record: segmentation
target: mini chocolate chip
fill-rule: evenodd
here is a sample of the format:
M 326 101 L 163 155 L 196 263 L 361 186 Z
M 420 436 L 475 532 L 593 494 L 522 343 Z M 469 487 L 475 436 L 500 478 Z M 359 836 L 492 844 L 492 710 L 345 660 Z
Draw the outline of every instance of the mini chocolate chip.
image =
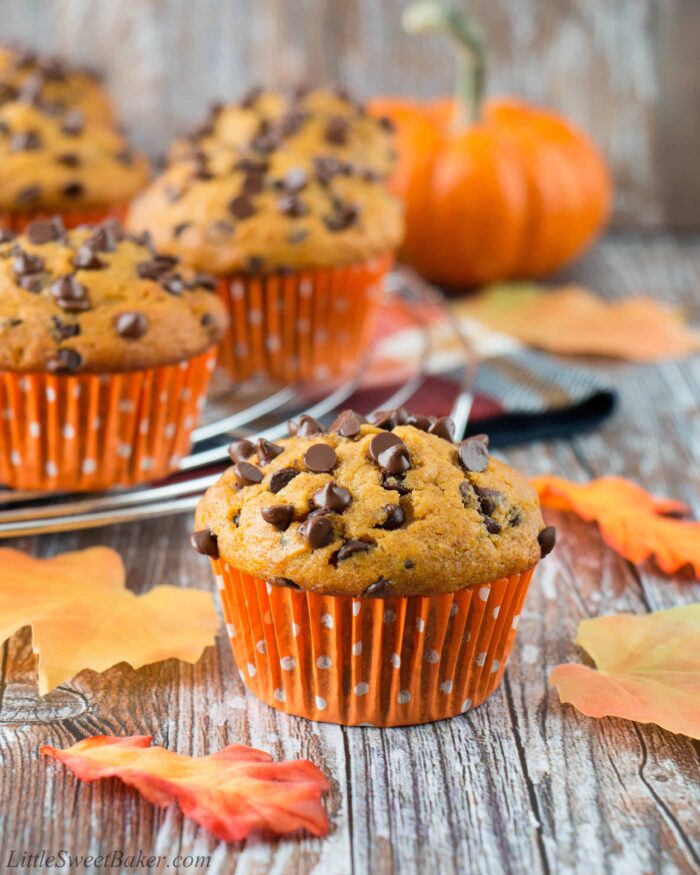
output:
M 299 532 L 304 538 L 312 549 L 317 549 L 327 545 L 331 541 L 333 532 L 332 525 L 327 516 L 310 516 L 299 526 Z
M 282 577 L 274 577 L 266 579 L 266 583 L 272 586 L 276 586 L 298 590 L 300 589 L 300 586 L 292 580 L 288 578 Z
M 431 418 L 430 417 L 417 414 L 410 414 L 406 422 L 406 425 L 410 425 L 422 431 L 428 431 L 432 424 Z
M 504 494 L 491 488 L 475 486 L 474 491 L 479 499 L 479 504 L 481 512 L 487 516 L 491 516 L 496 508 L 505 500 Z
M 62 221 L 58 218 L 33 221 L 27 226 L 26 233 L 30 242 L 37 245 L 41 245 L 53 241 L 59 240 L 63 237 L 64 229 Z
M 316 473 L 329 473 L 338 463 L 337 455 L 334 449 L 329 445 L 320 443 L 312 445 L 305 453 L 303 458 L 308 469 Z
M 390 595 L 391 585 L 390 581 L 382 577 L 367 587 L 363 593 L 363 596 L 368 597 L 373 597 L 377 598 L 382 597 L 386 597 Z
M 149 323 L 146 317 L 140 312 L 127 312 L 116 315 L 113 320 L 114 327 L 118 335 L 127 340 L 135 340 L 139 339 L 147 332 Z
M 201 287 L 208 291 L 215 292 L 218 287 L 218 282 L 215 276 L 211 274 L 203 272 L 198 272 L 193 276 L 191 283 L 191 287 Z
M 228 448 L 228 454 L 233 463 L 247 460 L 252 455 L 255 450 L 255 446 L 250 440 L 244 439 L 240 439 L 231 443 Z
M 460 445 L 458 452 L 460 462 L 465 470 L 478 473 L 484 471 L 488 465 L 489 455 L 487 446 L 480 436 L 476 436 L 465 439 Z
M 38 293 L 42 291 L 44 286 L 46 274 L 32 274 L 19 278 L 18 282 L 21 287 L 32 293 Z
M 550 554 L 556 544 L 556 528 L 553 526 L 548 526 L 539 532 L 538 537 L 538 542 L 540 546 L 541 556 L 543 558 Z
M 271 461 L 284 451 L 284 447 L 273 443 L 263 438 L 259 438 L 257 442 L 257 451 L 258 459 L 260 464 L 265 464 Z
M 209 313 L 203 313 L 200 319 L 200 323 L 203 328 L 209 328 L 215 325 L 215 319 L 213 315 Z
M 487 530 L 491 534 L 497 534 L 501 532 L 502 528 L 501 524 L 487 515 L 482 515 L 482 519 Z
M 410 570 L 416 567 L 416 564 L 414 560 L 408 559 L 404 561 L 404 565 L 405 569 Z
M 290 504 L 282 504 L 268 507 L 261 509 L 261 515 L 265 521 L 279 531 L 285 531 L 289 526 L 292 520 L 294 512 L 294 506 Z
M 58 316 L 54 315 L 52 316 L 53 326 L 52 335 L 58 344 L 59 343 L 72 337 L 77 336 L 81 333 L 81 326 L 77 323 L 73 323 L 71 324 L 63 322 Z
M 299 417 L 298 421 L 290 420 L 288 423 L 288 428 L 290 435 L 294 436 L 303 437 L 324 433 L 324 428 L 317 420 L 305 414 Z
M 403 475 L 399 475 L 397 476 L 384 476 L 382 480 L 382 487 L 387 490 L 397 491 L 401 497 L 409 494 L 413 491 L 405 484 Z
M 247 271 L 252 274 L 259 274 L 265 269 L 265 261 L 264 257 L 254 255 L 246 258 L 244 263 Z
M 286 193 L 277 201 L 278 209 L 282 214 L 292 218 L 299 218 L 308 214 L 309 210 L 308 206 L 300 200 L 295 193 Z
M 316 156 L 313 160 L 314 170 L 317 181 L 323 186 L 327 186 L 336 175 L 344 174 L 345 166 L 343 163 L 333 156 Z
M 431 424 L 428 429 L 428 433 L 435 435 L 451 443 L 454 442 L 454 436 L 455 428 L 453 420 L 449 417 L 440 417 Z
M 181 222 L 174 226 L 172 233 L 174 237 L 178 237 L 192 224 L 189 222 Z
M 79 181 L 71 181 L 63 186 L 61 190 L 64 196 L 71 198 L 75 198 L 83 196 L 84 192 L 84 185 Z
M 475 508 L 478 502 L 476 494 L 472 485 L 469 481 L 466 480 L 461 482 L 459 488 L 462 501 L 465 507 L 471 508 Z
M 350 204 L 336 203 L 332 214 L 323 217 L 323 221 L 326 228 L 333 233 L 346 230 L 356 224 L 359 214 L 358 208 L 354 205 Z
M 401 505 L 389 504 L 384 507 L 386 514 L 386 521 L 378 527 L 387 530 L 395 530 L 401 528 L 405 521 L 405 513 Z
M 18 247 L 14 247 L 12 265 L 13 272 L 16 277 L 20 277 L 32 274 L 40 273 L 44 268 L 44 261 L 41 257 L 26 252 Z
M 399 425 L 408 424 L 410 416 L 404 407 L 392 409 L 382 410 L 377 411 L 369 416 L 369 421 L 376 427 L 388 430 L 391 430 Z
M 395 130 L 395 126 L 391 118 L 387 116 L 382 116 L 377 119 L 378 125 L 384 130 L 392 134 Z
M 74 153 L 67 152 L 61 154 L 56 157 L 56 162 L 64 166 L 72 168 L 80 167 L 82 162 L 80 156 Z
M 364 418 L 352 410 L 344 410 L 336 419 L 331 426 L 329 430 L 332 432 L 337 432 L 340 436 L 350 438 L 357 436 L 361 430 L 361 425 L 365 422 Z
M 199 553 L 215 559 L 219 558 L 218 540 L 216 535 L 208 529 L 203 529 L 193 533 L 190 538 L 190 542 L 193 548 Z
M 59 278 L 51 285 L 50 290 L 55 299 L 57 304 L 63 309 L 70 312 L 76 312 L 90 309 L 92 305 L 85 287 L 78 283 L 73 274 L 69 274 Z
M 63 120 L 62 127 L 62 132 L 69 136 L 78 136 L 83 130 L 85 122 L 84 115 L 80 110 L 73 109 L 68 112 Z
M 47 368 L 51 374 L 59 375 L 76 373 L 82 364 L 82 356 L 77 352 L 68 348 L 62 348 L 56 351 L 56 355 L 47 362 Z
M 14 152 L 23 151 L 34 151 L 40 149 L 42 144 L 42 140 L 40 136 L 36 131 L 31 130 L 22 132 L 15 133 L 10 140 L 10 150 Z
M 177 273 L 172 273 L 161 277 L 159 281 L 162 287 L 170 294 L 177 296 L 181 295 L 187 289 L 187 285 L 183 278 Z
M 357 553 L 369 551 L 374 545 L 370 543 L 360 540 L 352 539 L 344 543 L 339 550 L 337 554 L 337 561 L 344 561 Z
M 161 277 L 171 271 L 174 266 L 179 262 L 176 257 L 159 255 L 151 260 L 137 264 L 137 272 L 139 277 L 143 279 L 149 279 L 159 281 Z
M 105 268 L 107 266 L 105 262 L 101 260 L 91 246 L 84 244 L 78 250 L 72 261 L 73 266 L 78 269 L 87 270 L 97 270 Z
M 111 252 L 116 249 L 118 241 L 122 240 L 124 236 L 124 232 L 119 222 L 115 218 L 105 222 L 97 228 L 89 238 L 82 244 L 96 252 Z
M 15 201 L 19 206 L 24 206 L 39 200 L 41 196 L 41 189 L 38 185 L 30 185 L 23 188 L 17 193 Z
M 312 496 L 315 507 L 326 511 L 342 513 L 351 503 L 352 497 L 349 491 L 333 482 L 329 482 Z
M 242 194 L 249 197 L 261 193 L 265 186 L 265 177 L 263 173 L 255 171 L 249 171 L 243 179 L 241 190 Z
M 369 446 L 369 453 L 371 458 L 378 463 L 381 453 L 389 448 L 403 443 L 400 437 L 389 432 L 386 432 L 375 435 L 371 440 Z
M 342 116 L 332 116 L 325 125 L 324 136 L 325 141 L 333 145 L 341 146 L 346 144 L 349 130 L 349 122 Z
M 240 461 L 235 464 L 234 470 L 239 487 L 243 487 L 256 484 L 261 482 L 264 476 L 262 471 L 255 465 L 246 461 Z
M 269 487 L 270 491 L 276 494 L 282 490 L 285 487 L 301 472 L 294 468 L 288 467 L 276 471 L 270 476 Z
M 229 212 L 237 219 L 244 220 L 253 216 L 256 212 L 256 208 L 249 198 L 243 195 L 239 195 L 230 201 L 228 207 Z
M 518 508 L 514 507 L 509 511 L 508 523 L 510 527 L 516 527 L 522 524 L 523 518 L 522 511 Z

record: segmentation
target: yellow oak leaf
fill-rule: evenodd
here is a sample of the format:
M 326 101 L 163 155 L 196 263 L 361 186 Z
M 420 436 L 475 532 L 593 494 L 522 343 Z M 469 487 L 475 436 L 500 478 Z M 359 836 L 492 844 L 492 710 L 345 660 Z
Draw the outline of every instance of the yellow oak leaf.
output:
M 669 518 L 669 515 L 680 515 L 688 512 L 687 506 L 677 500 L 656 498 L 637 485 L 621 477 L 603 477 L 581 484 L 572 482 L 558 476 L 539 476 L 530 480 L 538 494 L 542 506 L 560 510 L 572 511 L 585 520 L 597 522 L 604 541 L 617 552 L 633 563 L 640 564 L 652 557 L 662 571 L 671 575 L 687 565 L 693 566 L 696 577 L 700 578 L 700 522 Z
M 553 288 L 527 283 L 503 283 L 488 287 L 478 296 L 453 304 L 458 315 L 473 318 L 494 330 L 510 335 L 531 346 L 564 355 L 599 355 L 641 362 L 686 356 L 700 349 L 700 335 L 688 327 L 679 314 L 665 307 L 650 297 L 637 296 L 616 300 L 606 300 L 586 288 L 574 285 Z
M 14 549 L 0 549 L 0 644 L 24 626 L 31 626 L 33 651 L 38 655 L 38 685 L 41 696 L 87 667 L 99 673 L 124 660 L 135 668 L 172 657 L 195 663 L 206 646 L 213 644 L 218 622 L 209 593 L 166 585 L 158 586 L 139 597 L 125 587 L 125 570 L 119 554 L 106 547 L 95 547 L 46 559 L 35 558 Z
M 589 717 L 615 716 L 643 723 L 654 723 L 672 732 L 700 739 L 700 603 L 639 616 L 620 614 L 582 621 L 579 626 L 576 642 L 587 651 L 596 663 L 597 669 L 575 664 L 556 665 L 549 680 L 557 688 L 561 702 L 571 704 Z

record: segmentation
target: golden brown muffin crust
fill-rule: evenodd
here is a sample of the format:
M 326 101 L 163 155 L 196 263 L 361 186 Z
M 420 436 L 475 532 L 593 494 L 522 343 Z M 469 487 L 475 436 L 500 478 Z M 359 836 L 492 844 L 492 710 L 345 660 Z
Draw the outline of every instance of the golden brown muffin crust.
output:
M 191 265 L 219 272 L 272 272 L 361 263 L 394 251 L 404 233 L 400 202 L 388 193 L 384 179 L 394 162 L 390 132 L 356 105 L 325 92 L 314 92 L 301 104 L 291 104 L 280 95 L 266 93 L 259 101 L 277 107 L 277 111 L 233 106 L 220 111 L 211 131 L 175 148 L 178 158 L 132 205 L 128 224 L 135 231 L 149 230 L 160 250 L 178 255 Z
M 489 454 L 484 436 L 453 444 L 449 421 L 410 416 L 400 410 L 392 419 L 375 418 L 384 428 L 351 419 L 353 427 L 343 429 L 341 417 L 329 433 L 301 434 L 279 441 L 277 445 L 240 443 L 232 445 L 232 458 L 238 460 L 206 494 L 197 508 L 194 544 L 201 551 L 259 578 L 320 593 L 382 597 L 446 593 L 530 569 L 550 547 L 551 532 L 544 527 L 536 494 L 524 477 Z M 306 424 L 299 431 L 317 428 Z
M 163 365 L 187 359 L 204 351 L 219 340 L 226 326 L 225 308 L 216 294 L 216 279 L 179 266 L 176 259 L 158 257 L 149 242 L 126 235 L 117 222 L 109 221 L 97 227 L 65 231 L 59 218 L 32 222 L 24 235 L 15 238 L 7 231 L 0 232 L 0 369 L 30 372 L 48 370 L 55 373 L 96 372 L 118 372 Z

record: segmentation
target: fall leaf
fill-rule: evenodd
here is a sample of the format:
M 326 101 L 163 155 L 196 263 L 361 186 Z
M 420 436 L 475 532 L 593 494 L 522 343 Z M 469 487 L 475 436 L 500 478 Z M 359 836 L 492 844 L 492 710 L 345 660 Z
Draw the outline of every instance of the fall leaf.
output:
M 616 716 L 642 723 L 654 723 L 672 732 L 700 739 L 700 603 L 640 616 L 621 614 L 581 621 L 576 642 L 587 651 L 596 663 L 597 670 L 573 663 L 554 667 L 549 680 L 557 688 L 561 702 L 573 704 L 578 710 L 590 717 Z
M 696 577 L 700 578 L 700 522 L 672 519 L 667 515 L 682 515 L 690 511 L 685 504 L 671 499 L 655 498 L 640 487 L 621 477 L 603 477 L 584 484 L 577 484 L 557 476 L 542 476 L 531 479 L 543 507 L 573 511 L 585 520 L 597 522 L 603 539 L 610 547 L 635 564 L 641 564 L 652 556 L 662 571 L 671 574 L 689 564 L 693 567 Z
M 490 328 L 513 336 L 530 346 L 565 355 L 601 355 L 641 362 L 685 356 L 700 349 L 700 335 L 687 327 L 681 316 L 648 297 L 637 296 L 615 301 L 606 300 L 581 286 L 565 286 L 552 289 L 529 283 L 503 284 L 489 286 L 480 296 L 454 304 L 457 314 L 478 320 Z
M 35 558 L 16 550 L 0 548 L 0 644 L 24 626 L 32 626 L 33 650 L 38 656 L 38 683 L 41 696 L 85 668 L 102 671 L 125 660 L 135 668 L 171 657 L 196 662 L 205 647 L 213 643 L 219 623 L 209 593 L 166 585 L 158 586 L 140 597 L 126 589 L 124 565 L 116 552 L 102 546 L 82 551 L 66 553 L 47 559 Z
M 303 828 L 318 836 L 328 833 L 328 819 L 320 797 L 330 789 L 329 781 L 318 768 L 306 760 L 274 762 L 267 753 L 239 745 L 230 745 L 209 756 L 193 757 L 170 752 L 159 746 L 151 746 L 151 736 L 110 737 L 94 736 L 80 741 L 64 751 L 44 744 L 39 751 L 61 761 L 81 780 L 94 781 L 101 778 L 116 777 L 135 788 L 150 802 L 163 807 L 177 800 L 184 814 L 223 840 L 236 841 L 245 838 L 254 828 L 284 834 Z

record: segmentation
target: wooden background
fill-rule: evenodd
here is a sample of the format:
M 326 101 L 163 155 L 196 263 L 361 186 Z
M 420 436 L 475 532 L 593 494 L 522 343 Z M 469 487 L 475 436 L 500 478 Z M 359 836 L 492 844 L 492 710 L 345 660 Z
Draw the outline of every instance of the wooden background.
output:
M 362 96 L 382 92 L 430 95 L 450 92 L 452 68 L 450 53 L 442 39 L 406 37 L 400 30 L 400 15 L 408 0 L 71 0 L 0 0 L 1 37 L 20 37 L 43 49 L 58 51 L 103 69 L 138 144 L 161 152 L 173 135 L 199 116 L 212 98 L 234 98 L 252 83 L 278 84 L 293 81 L 341 81 Z M 696 168 L 700 147 L 700 2 L 696 0 L 454 0 L 469 5 L 481 19 L 490 45 L 490 93 L 512 93 L 564 112 L 590 132 L 610 160 L 617 185 L 614 224 L 625 227 L 700 229 L 700 174 Z

